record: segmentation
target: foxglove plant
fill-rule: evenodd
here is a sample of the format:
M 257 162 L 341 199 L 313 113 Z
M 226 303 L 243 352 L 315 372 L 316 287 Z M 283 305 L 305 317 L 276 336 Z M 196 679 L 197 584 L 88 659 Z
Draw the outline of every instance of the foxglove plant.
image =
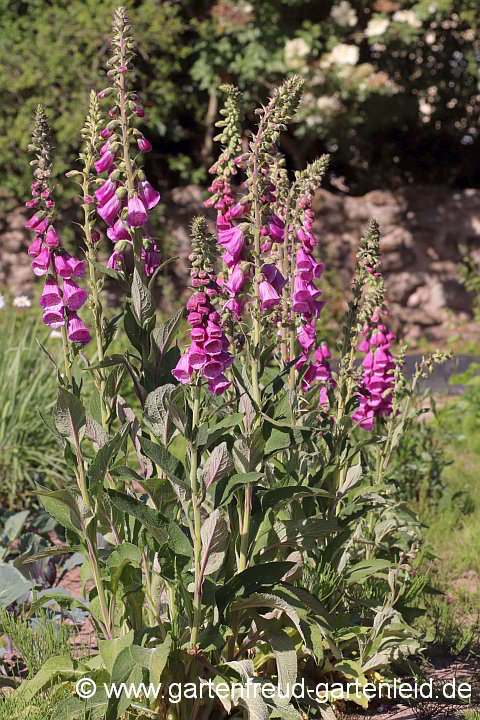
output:
M 91 335 L 77 313 L 87 300 L 87 292 L 78 286 L 76 279 L 84 277 L 84 261 L 78 261 L 61 247 L 61 241 L 55 229 L 55 204 L 52 193 L 51 182 L 53 148 L 51 144 L 51 133 L 43 106 L 39 105 L 36 110 L 32 140 L 28 148 L 37 157 L 29 163 L 34 167 L 32 189 L 32 199 L 25 204 L 29 208 L 35 208 L 35 213 L 25 224 L 26 228 L 35 232 L 35 237 L 28 250 L 29 255 L 33 257 L 32 266 L 33 272 L 38 276 L 46 276 L 44 288 L 40 300 L 40 304 L 44 311 L 43 322 L 53 328 L 61 328 L 64 348 L 66 378 L 71 383 L 72 352 L 68 342 L 84 345 L 91 341 Z
M 88 283 L 90 298 L 90 307 L 93 315 L 98 365 L 102 364 L 107 346 L 105 334 L 106 328 L 100 296 L 103 286 L 104 277 L 98 264 L 97 250 L 101 236 L 96 226 L 95 207 L 94 195 L 100 204 L 105 203 L 115 195 L 116 185 L 110 179 L 98 189 L 94 190 L 97 179 L 94 170 L 96 157 L 100 146 L 103 142 L 102 129 L 103 121 L 96 94 L 93 90 L 90 95 L 89 106 L 84 128 L 82 130 L 82 137 L 84 144 L 80 157 L 83 167 L 82 171 L 72 170 L 66 173 L 67 177 L 75 178 L 82 194 L 83 202 L 82 206 L 84 218 L 83 227 L 86 256 L 89 268 Z M 102 425 L 106 430 L 108 419 L 108 412 L 105 396 L 105 370 L 99 366 L 94 373 L 94 380 L 99 394 L 100 410 Z
M 378 266 L 378 228 L 373 222 L 361 242 L 352 298 L 344 325 L 339 372 L 335 376 L 329 367 L 330 351 L 321 340 L 321 264 L 316 257 L 312 200 L 328 164 L 323 156 L 290 180 L 278 148 L 279 136 L 295 113 L 303 83 L 296 76 L 286 81 L 258 111 L 259 126 L 242 152 L 240 94 L 228 85 L 218 140 L 222 146 L 206 205 L 217 209 L 214 237 L 202 217 L 192 225 L 191 290 L 185 309 L 157 326 L 151 287 L 159 259 L 148 229 L 149 214 L 160 198 L 144 176 L 136 154 L 152 148 L 132 122 L 145 114 L 129 84 L 133 58 L 133 41 L 125 8 L 115 10 L 112 52 L 108 73 L 111 83 L 99 96 L 113 99 L 105 126 L 94 94 L 83 132 L 82 169 L 69 172 L 81 185 L 84 236 L 96 340 L 96 362 L 83 358 L 97 385 L 91 398 L 76 377 L 60 388 L 55 408 L 41 416 L 63 444 L 66 461 L 75 480 L 54 493 L 38 488 L 46 509 L 66 526 L 65 552 L 77 551 L 86 557 L 82 572 L 88 592 L 84 602 L 56 593 L 54 600 L 65 605 L 78 602 L 90 615 L 100 639 L 100 656 L 84 661 L 56 658 L 21 689 L 26 702 L 57 678 L 66 680 L 86 675 L 98 682 L 151 681 L 162 691 L 140 712 L 166 720 L 225 720 L 238 705 L 250 716 L 300 718 L 302 710 L 327 719 L 324 703 L 291 697 L 297 674 L 310 679 L 359 677 L 370 680 L 387 671 L 399 648 L 420 646 L 401 614 L 398 599 L 411 587 L 406 559 L 419 530 L 404 520 L 387 533 L 376 525 L 379 514 L 397 510 L 380 481 L 388 470 L 388 455 L 395 442 L 401 384 L 397 364 L 391 388 L 389 349 L 392 339 L 382 324 L 383 293 Z M 49 215 L 50 189 L 39 184 L 31 202 L 44 194 L 45 207 L 29 223 L 37 232 L 34 269 L 47 277 L 41 300 L 50 323 L 79 341 L 86 335 L 75 314 L 87 295 L 75 282 L 83 264 L 62 252 Z M 374 408 L 386 437 L 374 482 L 365 456 L 379 438 L 374 431 L 358 443 L 355 414 L 366 391 L 381 401 Z M 89 702 L 73 697 L 62 711 L 75 718 L 91 712 L 117 720 L 131 707 L 133 699 L 98 694 Z M 173 682 L 241 682 L 246 692 L 169 701 L 168 685 Z M 125 309 L 108 324 L 103 316 L 101 296 L 104 275 L 126 290 Z M 130 348 L 122 354 L 107 352 L 120 316 Z M 114 249 L 105 268 L 96 254 L 103 222 Z M 367 578 L 374 585 L 376 606 L 354 602 Z M 185 315 L 190 338 L 182 355 L 174 341 Z M 355 369 L 356 348 L 362 338 L 367 356 L 363 379 Z M 119 393 L 120 383 L 130 379 L 136 399 L 133 407 Z M 275 697 L 263 697 L 260 689 L 270 679 L 279 687 Z M 32 610 L 53 598 L 47 594 L 33 601 Z M 125 251 L 133 249 L 133 274 Z M 394 388 L 392 413 L 386 396 Z M 243 184 L 232 182 L 243 172 Z
M 361 341 L 358 349 L 366 354 L 362 364 L 363 374 L 359 383 L 357 396 L 360 404 L 351 418 L 364 429 L 372 430 L 376 420 L 391 414 L 392 408 L 392 396 L 395 384 L 394 379 L 395 363 L 390 350 L 395 338 L 381 318 L 388 314 L 384 303 L 385 289 L 380 269 L 380 238 L 378 225 L 372 223 L 359 256 L 367 286 L 367 290 L 362 311 L 359 316 L 359 323 L 364 323 L 360 336 Z
M 208 390 L 216 395 L 221 395 L 231 384 L 224 373 L 233 362 L 233 358 L 229 351 L 229 343 L 222 326 L 221 316 L 212 304 L 219 295 L 220 290 L 214 270 L 216 255 L 215 238 L 208 235 L 205 219 L 200 217 L 194 220 L 192 228 L 192 252 L 189 258 L 191 265 L 191 281 L 194 294 L 187 302 L 188 318 L 192 343 L 180 358 L 172 374 L 182 384 L 197 384 L 202 377 L 208 381 Z
M 125 8 L 119 7 L 114 14 L 113 23 L 112 56 L 108 62 L 109 69 L 107 74 L 112 84 L 99 93 L 99 98 L 109 98 L 113 101 L 108 113 L 109 121 L 99 134 L 104 143 L 98 150 L 99 156 L 95 163 L 97 175 L 105 175 L 95 194 L 98 214 L 108 226 L 107 235 L 115 245 L 108 262 L 109 269 L 120 267 L 124 264 L 124 251 L 129 244 L 133 247 L 135 266 L 141 276 L 151 276 L 159 265 L 159 247 L 151 237 L 148 228 L 149 211 L 155 208 L 160 200 L 160 193 L 153 188 L 146 178 L 139 162 L 138 154 L 132 155 L 133 145 L 141 154 L 152 151 L 152 145 L 133 124 L 134 118 L 144 118 L 145 114 L 137 93 L 130 89 L 130 78 L 135 55 L 133 38 L 129 33 L 131 28 Z

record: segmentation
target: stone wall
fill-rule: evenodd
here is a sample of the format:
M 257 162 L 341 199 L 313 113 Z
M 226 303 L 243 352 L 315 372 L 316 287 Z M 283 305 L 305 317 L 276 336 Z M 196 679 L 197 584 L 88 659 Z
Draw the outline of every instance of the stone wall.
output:
M 396 330 L 411 338 L 423 336 L 439 340 L 449 334 L 451 325 L 467 324 L 471 318 L 472 299 L 459 281 L 458 264 L 468 250 L 480 265 L 480 190 L 453 191 L 443 187 L 417 187 L 405 187 L 397 191 L 373 191 L 362 197 L 335 195 L 323 190 L 317 193 L 314 205 L 317 219 L 316 234 L 320 242 L 319 253 L 337 277 L 339 287 L 347 290 L 351 280 L 356 249 L 358 241 L 370 218 L 374 217 L 381 224 L 383 265 L 389 305 Z M 26 250 L 30 236 L 23 228 L 26 215 L 24 207 L 18 207 L 0 219 L 0 289 L 7 286 L 15 295 L 28 292 L 33 279 Z M 203 193 L 199 187 L 189 186 L 172 190 L 163 200 L 166 204 L 172 253 L 184 258 L 171 268 L 172 279 L 178 287 L 185 283 L 188 272 L 189 226 L 193 216 L 204 211 L 202 203 Z
M 317 220 L 316 230 L 326 262 L 340 273 L 345 287 L 350 281 L 358 239 L 372 216 L 379 222 L 381 230 L 382 265 L 387 292 L 387 299 L 396 327 L 404 336 L 412 338 L 423 336 L 435 339 L 447 335 L 447 325 L 468 323 L 472 316 L 472 299 L 459 280 L 458 265 L 468 251 L 480 266 L 480 190 L 453 191 L 443 187 L 405 187 L 397 191 L 373 191 L 362 197 L 339 196 L 322 190 L 317 193 L 314 206 Z

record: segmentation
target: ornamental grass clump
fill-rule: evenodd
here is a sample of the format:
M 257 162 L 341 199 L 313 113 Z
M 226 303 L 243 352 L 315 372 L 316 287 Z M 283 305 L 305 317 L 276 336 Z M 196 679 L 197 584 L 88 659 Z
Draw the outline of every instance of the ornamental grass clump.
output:
M 108 87 L 91 97 L 83 132 L 82 168 L 66 173 L 80 185 L 84 220 L 78 243 L 86 258 L 74 262 L 87 266 L 88 299 L 95 341 L 80 354 L 68 332 L 64 338 L 66 373 L 60 374 L 56 406 L 41 416 L 62 447 L 69 474 L 57 492 L 37 487 L 44 508 L 65 526 L 66 542 L 61 551 L 82 553 L 85 597 L 78 601 L 61 592 L 32 599 L 32 611 L 51 599 L 63 606 L 79 605 L 89 615 L 99 639 L 99 654 L 91 660 L 52 659 L 16 693 L 27 702 L 54 682 L 89 677 L 97 682 L 97 693 L 87 700 L 72 696 L 60 711 L 74 719 L 88 712 L 114 720 L 129 713 L 169 720 L 212 720 L 241 717 L 331 718 L 338 694 L 315 695 L 318 682 L 336 682 L 342 692 L 351 676 L 362 686 L 390 675 L 394 663 L 420 650 L 423 638 L 409 625 L 410 609 L 426 585 L 411 563 L 421 539 L 421 527 L 414 513 L 397 501 L 387 482 L 398 435 L 412 427 L 411 390 L 401 374 L 402 358 L 393 359 L 380 271 L 379 228 L 372 220 L 360 241 L 349 309 L 339 332 L 337 372 L 330 367 L 331 352 L 322 336 L 322 260 L 319 256 L 312 200 L 329 166 L 326 155 L 290 175 L 279 149 L 279 137 L 295 116 L 303 84 L 298 76 L 286 80 L 257 111 L 258 123 L 243 145 L 243 103 L 238 89 L 222 85 L 226 98 L 216 140 L 220 146 L 206 205 L 217 210 L 213 229 L 203 216 L 192 221 L 190 290 L 183 309 L 159 324 L 152 290 L 160 268 L 160 248 L 149 230 L 149 218 L 160 198 L 141 170 L 140 156 L 153 148 L 134 123 L 145 114 L 131 82 L 136 51 L 125 8 L 115 10 Z M 62 300 L 67 316 L 86 298 L 63 274 L 71 261 L 57 248 L 46 248 L 61 260 L 43 292 L 53 308 Z M 102 683 L 143 681 L 159 687 L 156 698 L 108 695 Z M 105 276 L 123 291 L 123 309 L 114 319 L 104 317 L 102 295 Z M 110 352 L 111 341 L 121 332 L 129 342 L 124 354 Z M 191 689 L 177 703 L 169 692 L 176 682 Z M 439 353 L 419 366 L 416 379 L 442 357 Z M 349 699 L 367 708 L 369 699 L 361 693 Z M 307 688 L 301 697 L 293 693 L 297 679 Z M 178 347 L 179 330 L 187 330 L 185 347 Z M 109 261 L 104 265 L 99 248 L 109 247 Z M 201 683 L 210 683 L 213 692 L 201 696 Z M 216 690 L 222 682 L 232 687 L 226 695 Z M 356 364 L 357 352 L 365 352 L 362 369 Z M 93 377 L 94 389 L 82 381 L 88 372 Z M 274 692 L 262 692 L 270 682 Z

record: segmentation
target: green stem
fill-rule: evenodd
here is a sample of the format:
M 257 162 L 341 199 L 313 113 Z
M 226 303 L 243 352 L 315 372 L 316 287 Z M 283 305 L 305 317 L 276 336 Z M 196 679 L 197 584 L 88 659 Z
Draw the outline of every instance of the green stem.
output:
M 68 381 L 68 386 L 71 387 L 72 385 L 72 370 L 70 358 L 70 354 L 68 342 L 67 329 L 65 323 L 61 329 L 62 336 L 62 340 L 64 359 L 65 371 L 66 377 Z
M 259 380 L 259 362 L 258 357 L 260 342 L 260 289 L 261 255 L 260 244 L 261 246 L 261 223 L 260 206 L 258 196 L 259 192 L 258 187 L 258 162 L 259 138 L 261 134 L 259 129 L 257 137 L 257 146 L 254 155 L 253 171 L 252 176 L 253 181 L 252 190 L 254 198 L 254 217 L 255 221 L 254 236 L 254 262 L 255 266 L 254 275 L 254 302 L 253 325 L 253 346 L 252 365 L 251 370 L 254 399 L 260 408 L 261 398 Z
M 111 621 L 103 583 L 98 563 L 96 548 L 91 541 L 88 541 L 90 564 L 91 562 L 94 577 L 95 585 L 97 589 L 100 606 L 104 622 L 106 634 L 108 639 L 111 639 L 112 635 Z
M 248 547 L 250 524 L 252 500 L 252 484 L 246 485 L 245 492 L 243 520 L 241 530 L 241 542 L 240 547 L 239 572 L 245 571 L 248 560 Z
M 82 455 L 80 449 L 80 445 L 77 439 L 77 483 L 84 503 L 87 510 L 91 512 L 92 508 L 87 486 L 84 467 L 84 463 Z
M 191 447 L 190 466 L 190 480 L 194 518 L 194 556 L 195 578 L 194 605 L 193 603 L 194 615 L 191 636 L 191 648 L 196 647 L 201 618 L 201 594 L 202 590 L 201 585 L 201 531 L 200 496 L 199 498 L 197 472 L 198 468 L 198 451 L 194 440 Z M 194 396 L 192 430 L 194 431 L 199 424 L 200 404 L 200 385 L 198 381 L 194 388 Z
M 84 207 L 85 222 L 84 229 L 87 247 L 87 251 L 89 270 L 89 287 L 92 299 L 95 333 L 97 352 L 97 359 L 100 364 L 104 360 L 103 343 L 102 320 L 102 307 L 99 298 L 97 283 L 97 276 L 95 268 L 93 264 L 96 258 L 93 245 L 89 217 L 89 207 L 86 203 Z M 100 402 L 102 425 L 108 431 L 108 412 L 105 400 L 105 384 L 104 371 L 99 368 L 98 373 L 99 378 L 98 383 L 98 389 L 100 397 Z M 88 196 L 90 190 L 88 181 L 85 176 L 84 183 L 84 197 Z M 90 163 L 84 168 L 87 176 L 90 172 Z
M 134 195 L 134 173 L 129 153 L 128 122 L 126 110 L 126 100 L 125 77 L 122 72 L 119 82 L 119 102 L 122 130 L 123 160 L 125 165 L 125 170 L 129 199 Z M 138 234 L 134 229 L 132 236 L 135 266 L 142 277 L 144 276 L 144 264 L 141 260 L 142 241 Z

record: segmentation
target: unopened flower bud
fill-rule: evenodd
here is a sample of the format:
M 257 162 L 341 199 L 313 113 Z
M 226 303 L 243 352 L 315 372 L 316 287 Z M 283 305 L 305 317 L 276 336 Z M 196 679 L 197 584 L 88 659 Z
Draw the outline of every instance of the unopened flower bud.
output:
M 112 87 L 108 87 L 98 93 L 97 97 L 101 99 L 105 98 L 111 95 L 113 91 L 113 89 Z
M 127 190 L 123 185 L 116 190 L 116 195 L 121 201 L 127 194 Z
M 125 250 L 129 243 L 125 240 L 121 240 L 116 243 L 115 242 L 114 251 L 117 252 L 121 253 Z

